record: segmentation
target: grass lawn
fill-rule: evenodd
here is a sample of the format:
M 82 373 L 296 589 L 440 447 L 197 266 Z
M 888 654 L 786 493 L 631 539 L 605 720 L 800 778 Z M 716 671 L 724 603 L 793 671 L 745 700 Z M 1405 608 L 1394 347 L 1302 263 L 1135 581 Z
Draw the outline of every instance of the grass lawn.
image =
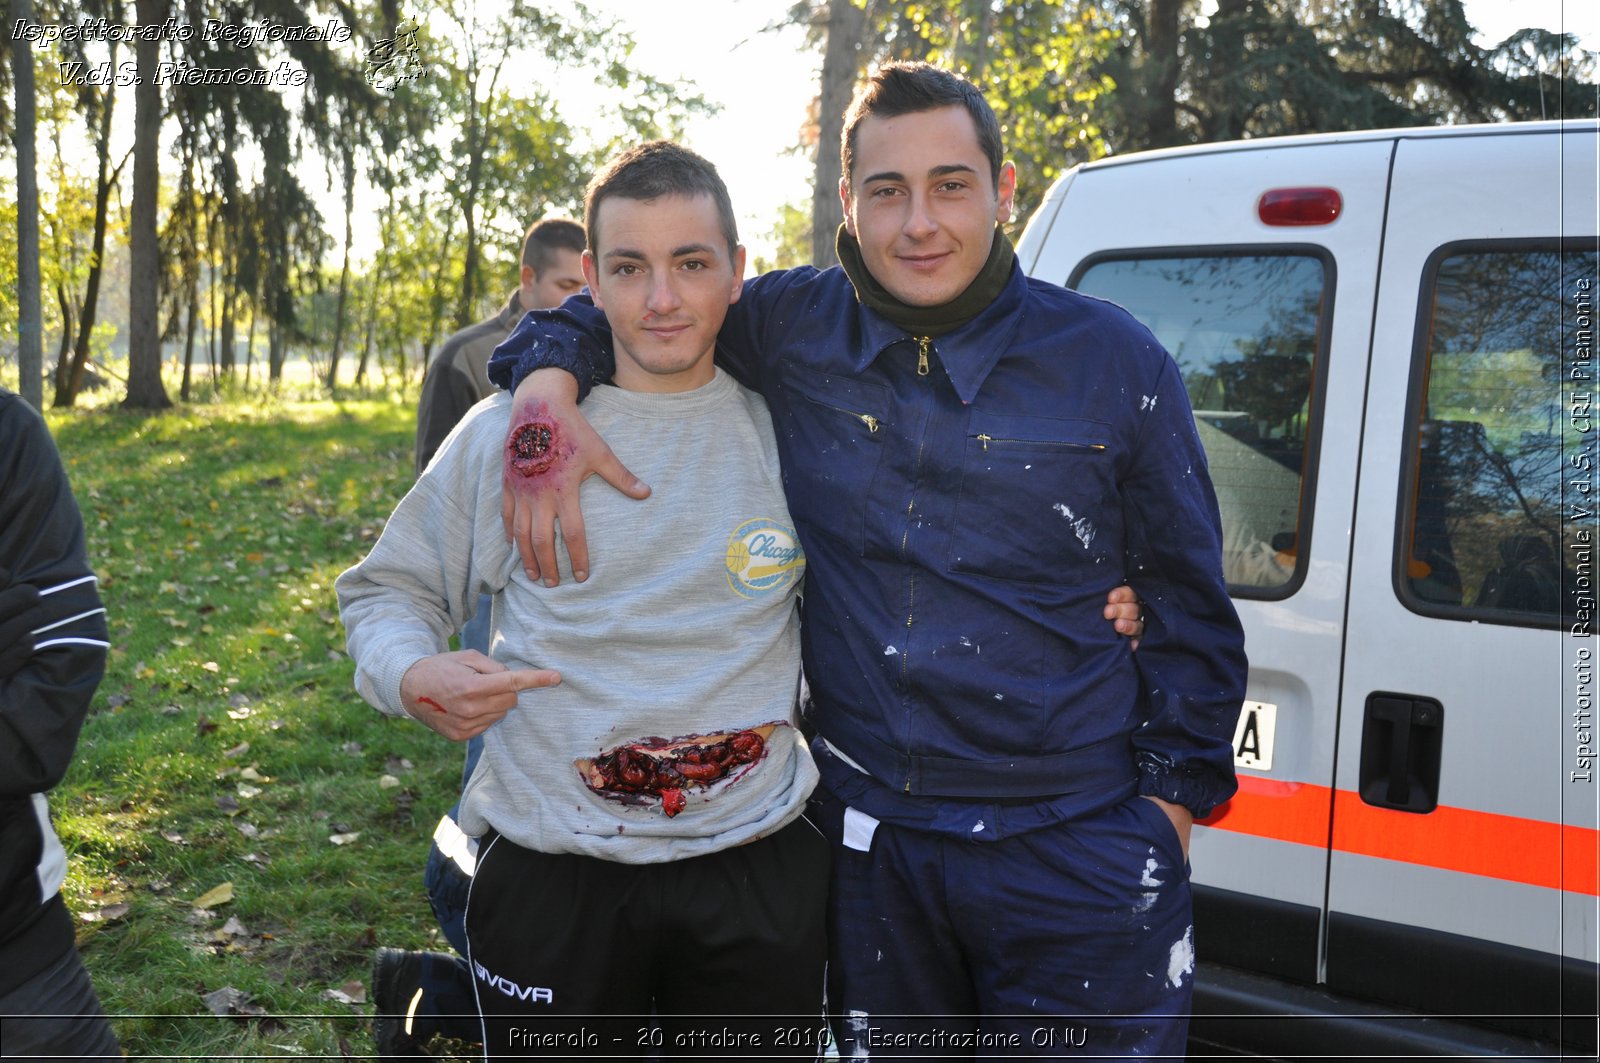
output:
M 462 750 L 411 722 L 385 720 L 355 695 L 332 586 L 337 573 L 364 555 L 413 477 L 414 410 L 390 401 L 279 402 L 255 399 L 147 416 L 106 409 L 48 414 L 84 516 L 91 563 L 100 576 L 114 649 L 67 778 L 50 801 L 71 862 L 66 891 L 87 965 L 128 1055 L 192 1060 L 263 1057 L 356 1058 L 371 1055 L 367 978 L 374 946 L 430 947 L 439 939 L 420 882 L 431 827 L 457 792 Z

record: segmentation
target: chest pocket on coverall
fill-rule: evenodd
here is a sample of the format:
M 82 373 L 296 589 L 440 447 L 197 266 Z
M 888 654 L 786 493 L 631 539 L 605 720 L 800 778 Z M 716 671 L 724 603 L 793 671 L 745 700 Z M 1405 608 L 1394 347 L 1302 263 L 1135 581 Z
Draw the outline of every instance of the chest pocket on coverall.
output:
M 787 363 L 782 364 L 782 379 L 791 413 L 780 425 L 779 432 L 788 437 L 783 472 L 794 519 L 843 542 L 856 554 L 864 553 L 866 515 L 873 481 L 881 458 L 891 395 L 886 387 Z
M 1116 491 L 1110 425 L 1092 420 L 985 413 L 974 409 L 969 422 L 948 561 L 950 571 L 1041 583 L 1082 582 L 1121 578 L 1122 514 Z

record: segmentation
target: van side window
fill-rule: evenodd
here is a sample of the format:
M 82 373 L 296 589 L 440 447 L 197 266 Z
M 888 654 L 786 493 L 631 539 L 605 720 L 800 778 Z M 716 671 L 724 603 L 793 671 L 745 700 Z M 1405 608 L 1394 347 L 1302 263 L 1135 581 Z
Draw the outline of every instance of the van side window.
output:
M 1447 247 L 1436 253 L 1425 272 L 1419 328 L 1420 386 L 1414 387 L 1408 469 L 1403 486 L 1397 581 L 1403 599 L 1416 611 L 1465 620 L 1542 625 L 1560 623 L 1563 588 L 1576 585 L 1561 559 L 1572 554 L 1564 540 L 1562 435 L 1568 413 L 1563 404 L 1563 336 L 1575 327 L 1569 304 L 1578 278 L 1594 279 L 1598 257 L 1594 251 L 1565 251 L 1552 242 Z
M 1232 591 L 1245 597 L 1284 598 L 1303 578 L 1303 546 L 1309 542 L 1309 492 L 1304 490 L 1316 421 L 1312 394 L 1326 335 L 1324 324 L 1331 302 L 1331 265 L 1316 251 L 1285 252 L 1281 246 L 1271 251 L 1193 254 L 1162 251 L 1136 257 L 1104 257 L 1091 261 L 1072 285 L 1081 292 L 1117 302 L 1145 324 L 1172 355 L 1182 372 L 1219 502 L 1224 532 L 1224 570 Z

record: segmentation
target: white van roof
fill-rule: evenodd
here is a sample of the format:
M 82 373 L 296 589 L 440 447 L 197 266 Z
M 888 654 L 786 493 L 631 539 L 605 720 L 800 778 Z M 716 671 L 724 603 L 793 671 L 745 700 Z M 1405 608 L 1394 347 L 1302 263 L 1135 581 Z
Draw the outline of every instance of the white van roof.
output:
M 1406 127 L 1330 133 L 1300 134 L 1152 149 L 1110 156 L 1073 167 L 1074 171 L 1089 171 L 1166 158 L 1253 151 L 1298 146 L 1403 139 L 1474 137 L 1550 132 L 1600 132 L 1600 119 L 1555 120 Z

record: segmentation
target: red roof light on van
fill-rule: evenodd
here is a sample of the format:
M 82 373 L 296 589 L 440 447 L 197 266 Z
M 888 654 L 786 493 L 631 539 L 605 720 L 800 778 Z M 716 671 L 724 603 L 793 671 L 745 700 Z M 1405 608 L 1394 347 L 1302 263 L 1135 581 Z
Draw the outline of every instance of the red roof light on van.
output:
M 1274 188 L 1262 194 L 1257 205 L 1258 218 L 1268 226 L 1302 226 L 1330 224 L 1338 218 L 1342 209 L 1342 197 L 1336 189 L 1329 187 Z

